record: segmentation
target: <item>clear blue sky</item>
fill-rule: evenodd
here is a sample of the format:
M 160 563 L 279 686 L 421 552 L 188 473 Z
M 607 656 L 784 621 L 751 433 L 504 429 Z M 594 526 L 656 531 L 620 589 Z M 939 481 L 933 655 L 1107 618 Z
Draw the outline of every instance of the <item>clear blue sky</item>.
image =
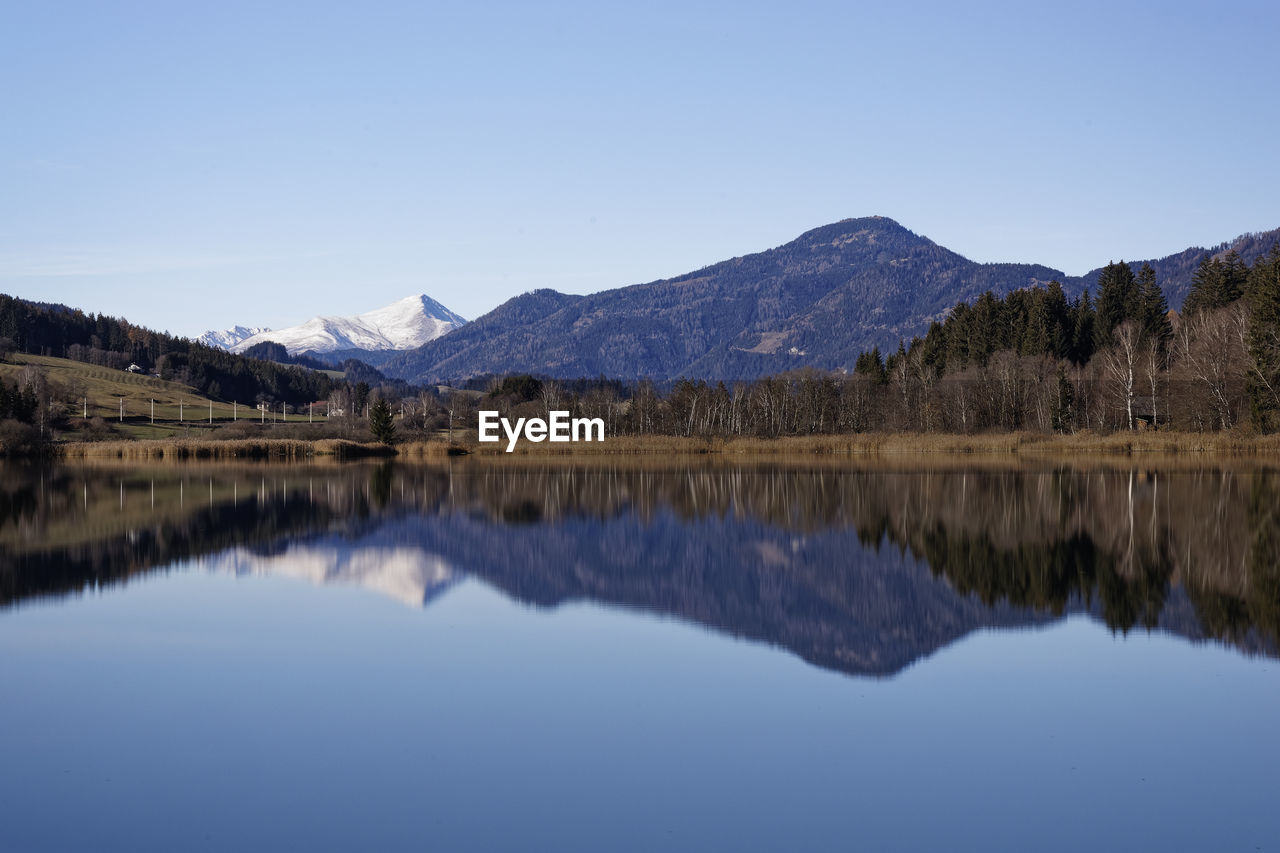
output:
M 975 260 L 1040 261 L 1075 275 L 1114 258 L 1155 256 L 1280 225 L 1280 123 L 1272 100 L 1280 71 L 1280 5 L 1271 2 L 1198 4 L 626 3 L 46 3 L 0 0 L 0 291 L 101 311 L 186 335 L 240 323 L 285 327 L 318 313 L 353 314 L 422 291 L 471 318 L 533 287 L 586 292 L 669 276 L 786 242 L 805 230 L 846 217 L 883 214 Z

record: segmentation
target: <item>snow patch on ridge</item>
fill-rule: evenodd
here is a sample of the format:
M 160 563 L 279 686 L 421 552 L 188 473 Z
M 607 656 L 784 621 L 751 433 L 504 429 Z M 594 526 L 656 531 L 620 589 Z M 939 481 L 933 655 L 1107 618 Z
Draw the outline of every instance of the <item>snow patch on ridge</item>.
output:
M 195 340 L 200 343 L 213 347 L 225 349 L 230 349 L 245 340 L 256 335 L 271 331 L 269 327 L 248 327 L 237 325 L 230 329 L 218 331 L 207 331 Z
M 310 351 L 321 353 L 350 349 L 381 351 L 398 351 L 414 349 L 464 324 L 467 320 L 425 295 L 413 295 L 381 308 L 351 317 L 317 316 L 298 326 L 274 330 L 263 329 L 224 347 L 238 353 L 260 343 L 270 341 L 283 345 L 291 355 Z

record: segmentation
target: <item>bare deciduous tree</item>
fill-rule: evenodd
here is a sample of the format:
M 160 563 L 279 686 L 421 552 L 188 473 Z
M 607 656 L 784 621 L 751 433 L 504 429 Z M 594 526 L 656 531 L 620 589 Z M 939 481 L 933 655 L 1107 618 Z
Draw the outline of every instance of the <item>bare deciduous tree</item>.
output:
M 1124 411 L 1127 429 L 1134 430 L 1134 397 L 1140 354 L 1139 332 L 1131 321 L 1125 321 L 1115 328 L 1112 336 L 1113 344 L 1101 353 L 1103 370 L 1108 379 L 1112 396 L 1116 403 L 1118 409 Z
M 1181 325 L 1174 340 L 1180 368 L 1206 393 L 1215 424 L 1224 429 L 1230 429 L 1237 420 L 1235 412 L 1239 396 L 1235 388 L 1247 367 L 1248 316 L 1243 305 L 1238 303 L 1218 310 L 1198 312 Z

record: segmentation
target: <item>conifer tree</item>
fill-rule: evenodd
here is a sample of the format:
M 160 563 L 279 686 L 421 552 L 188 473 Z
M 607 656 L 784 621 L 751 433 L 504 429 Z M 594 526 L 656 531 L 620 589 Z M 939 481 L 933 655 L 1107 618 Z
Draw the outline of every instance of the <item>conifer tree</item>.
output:
M 1138 307 L 1138 291 L 1136 279 L 1129 265 L 1123 261 L 1109 263 L 1099 275 L 1094 336 L 1095 349 L 1102 349 L 1110 344 L 1114 329 L 1126 320 L 1134 317 Z
M 392 415 L 391 407 L 384 398 L 378 397 L 371 405 L 369 415 L 370 429 L 375 439 L 387 445 L 393 445 L 395 438 L 395 428 Z
M 882 355 L 877 345 L 870 351 L 861 353 L 855 363 L 855 373 L 867 376 L 879 383 L 887 382 L 887 370 Z
M 1193 275 L 1191 289 L 1183 305 L 1183 316 L 1190 317 L 1201 311 L 1222 308 L 1236 301 L 1242 296 L 1248 284 L 1249 271 L 1247 266 L 1235 251 L 1231 250 L 1220 259 L 1206 255 Z
M 1055 280 L 1050 282 L 1044 297 L 1045 310 L 1049 325 L 1049 353 L 1056 358 L 1066 358 L 1070 353 L 1071 331 L 1068 302 L 1061 284 Z
M 1077 364 L 1085 364 L 1091 359 L 1095 349 L 1095 336 L 1096 314 L 1088 289 L 1084 288 L 1080 297 L 1073 306 L 1072 315 L 1071 360 Z
M 1234 248 L 1224 255 L 1222 262 L 1223 276 L 1221 286 L 1220 299 L 1221 307 L 1230 304 L 1243 296 L 1247 288 L 1250 270 L 1248 266 Z
M 1249 342 L 1250 370 L 1248 380 L 1248 390 L 1253 423 L 1259 430 L 1270 431 L 1280 427 L 1280 245 L 1274 245 L 1269 253 L 1255 261 L 1247 282 L 1250 315 Z
M 1182 314 L 1185 318 L 1189 318 L 1201 311 L 1214 306 L 1218 297 L 1222 275 L 1221 263 L 1205 254 L 1193 275 L 1190 290 L 1183 303 Z
M 959 302 L 948 315 L 944 325 L 946 341 L 946 363 L 954 370 L 963 369 L 969 362 L 971 357 L 969 341 L 972 323 L 972 311 L 967 302 Z
M 985 365 L 990 354 L 1001 348 L 999 343 L 1001 322 L 1000 313 L 1001 303 L 990 290 L 982 294 L 974 305 L 970 339 L 970 362 Z
M 1155 347 L 1162 358 L 1167 351 L 1168 344 L 1172 338 L 1172 327 L 1169 320 L 1167 301 L 1158 283 L 1155 271 L 1149 264 L 1144 263 L 1137 277 L 1139 311 L 1137 319 L 1143 340 Z
M 1019 350 L 1020 354 L 1027 356 L 1045 355 L 1051 348 L 1051 322 L 1043 292 L 1037 289 L 1034 293 L 1027 318 L 1023 326 Z
M 936 369 L 939 374 L 944 373 L 947 367 L 946 346 L 946 336 L 943 324 L 935 321 L 931 325 L 921 344 L 921 355 L 923 364 Z

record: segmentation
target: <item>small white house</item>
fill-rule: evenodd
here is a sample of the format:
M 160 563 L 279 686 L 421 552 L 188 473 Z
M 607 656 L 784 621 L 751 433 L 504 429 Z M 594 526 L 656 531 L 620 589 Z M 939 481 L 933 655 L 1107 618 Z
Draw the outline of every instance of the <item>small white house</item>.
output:
M 127 372 L 134 373 L 143 373 L 145 370 L 135 363 L 131 363 L 126 369 Z

